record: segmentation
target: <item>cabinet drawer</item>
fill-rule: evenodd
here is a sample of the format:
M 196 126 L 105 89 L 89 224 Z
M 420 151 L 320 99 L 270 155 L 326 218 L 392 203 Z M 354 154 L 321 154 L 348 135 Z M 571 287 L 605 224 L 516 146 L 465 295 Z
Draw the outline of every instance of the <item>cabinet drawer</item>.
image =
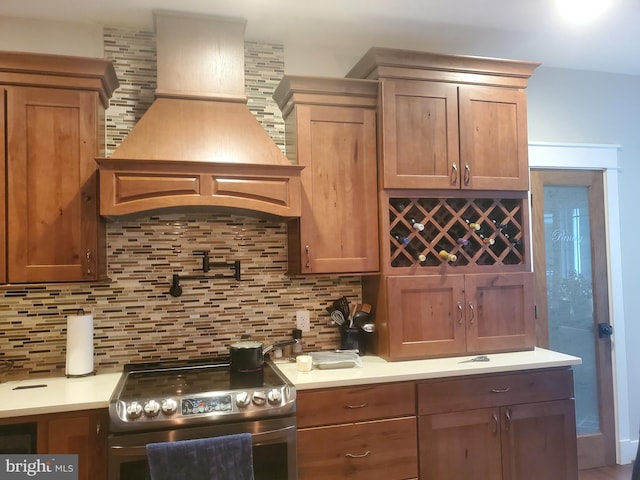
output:
M 356 387 L 340 388 L 298 392 L 297 407 L 297 423 L 299 428 L 379 419 L 403 416 L 415 415 L 415 383 L 396 383 L 371 385 Z
M 384 420 L 298 430 L 297 438 L 298 444 L 298 459 L 299 479 L 304 480 L 332 480 L 346 478 L 353 480 L 363 479 L 370 480 L 396 480 L 414 478 L 418 477 L 417 444 L 417 433 L 416 416 Z
M 486 375 L 449 380 L 418 383 L 418 410 L 420 415 L 520 404 L 571 398 L 574 396 L 573 383 L 573 371 L 569 368 L 561 369 L 508 374 Z

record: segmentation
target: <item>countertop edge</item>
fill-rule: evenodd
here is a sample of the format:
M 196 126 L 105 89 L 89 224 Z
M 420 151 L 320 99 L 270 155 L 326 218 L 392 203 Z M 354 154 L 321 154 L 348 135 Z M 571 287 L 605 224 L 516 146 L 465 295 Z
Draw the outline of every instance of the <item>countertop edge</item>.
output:
M 384 383 L 427 380 L 441 378 L 451 378 L 470 375 L 493 374 L 574 366 L 582 363 L 581 358 L 539 348 L 531 351 L 496 354 L 489 354 L 490 362 L 468 362 L 475 356 L 433 359 L 412 361 L 388 362 L 378 357 L 362 357 L 363 366 L 345 369 L 327 370 L 318 370 L 314 369 L 310 372 L 298 372 L 295 363 L 276 364 L 281 372 L 295 387 L 297 391 L 339 387 L 346 387 Z

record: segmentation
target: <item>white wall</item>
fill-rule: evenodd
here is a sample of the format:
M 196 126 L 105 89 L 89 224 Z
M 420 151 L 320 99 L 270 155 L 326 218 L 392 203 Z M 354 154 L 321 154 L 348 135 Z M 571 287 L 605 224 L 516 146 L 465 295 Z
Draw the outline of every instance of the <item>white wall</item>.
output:
M 103 57 L 103 43 L 102 26 L 95 24 L 82 24 L 63 22 L 54 22 L 6 17 L 0 17 L 0 50 L 70 55 L 76 56 L 97 57 Z

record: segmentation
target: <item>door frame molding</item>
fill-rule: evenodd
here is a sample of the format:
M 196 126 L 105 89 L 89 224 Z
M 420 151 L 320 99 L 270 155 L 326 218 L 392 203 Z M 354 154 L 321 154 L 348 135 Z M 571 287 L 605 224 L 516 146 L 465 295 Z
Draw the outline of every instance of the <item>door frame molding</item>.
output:
M 620 464 L 630 463 L 635 456 L 639 441 L 631 441 L 629 425 L 629 406 L 627 366 L 622 278 L 622 260 L 620 242 L 620 231 L 618 177 L 620 168 L 618 164 L 618 151 L 622 146 L 611 144 L 580 144 L 529 142 L 529 169 L 565 169 L 598 170 L 603 171 L 605 195 L 605 224 L 607 235 L 607 244 L 609 295 L 610 300 L 609 311 L 611 323 L 614 327 L 614 333 L 611 338 L 612 346 L 613 384 L 615 416 L 616 462 Z

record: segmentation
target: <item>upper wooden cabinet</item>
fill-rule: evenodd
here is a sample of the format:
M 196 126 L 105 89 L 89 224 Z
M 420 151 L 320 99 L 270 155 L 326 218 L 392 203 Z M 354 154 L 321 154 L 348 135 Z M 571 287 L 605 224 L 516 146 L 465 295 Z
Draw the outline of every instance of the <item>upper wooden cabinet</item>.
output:
M 378 329 L 376 340 L 376 353 L 389 360 L 402 360 L 532 349 L 535 344 L 535 326 L 533 314 L 532 283 L 532 273 L 507 273 L 459 275 L 391 276 L 382 280 L 367 277 L 363 281 L 363 300 L 376 306 L 376 322 Z
M 376 161 L 376 113 L 377 81 L 286 76 L 274 94 L 285 119 L 287 142 L 287 155 L 291 161 L 305 167 L 301 172 L 302 194 L 301 216 L 288 224 L 289 246 L 289 274 L 329 273 L 356 274 L 379 271 L 377 182 Z
M 7 52 L 0 52 L 0 87 L 3 91 L 2 116 L 6 119 L 0 143 L 6 143 L 2 160 L 6 169 L 6 177 L 2 183 L 6 205 L 6 218 L 2 218 L 2 249 L 6 250 L 7 264 L 0 275 L 4 283 L 28 283 L 97 280 L 106 273 L 105 230 L 98 212 L 98 192 L 96 156 L 102 154 L 104 147 L 104 110 L 113 91 L 118 85 L 112 63 L 106 60 Z
M 347 75 L 351 77 L 379 79 L 381 83 L 379 132 L 381 144 L 381 188 L 508 190 L 528 190 L 528 176 L 526 102 L 525 88 L 529 77 L 538 64 L 534 63 L 472 57 L 452 56 L 400 50 L 372 48 Z

